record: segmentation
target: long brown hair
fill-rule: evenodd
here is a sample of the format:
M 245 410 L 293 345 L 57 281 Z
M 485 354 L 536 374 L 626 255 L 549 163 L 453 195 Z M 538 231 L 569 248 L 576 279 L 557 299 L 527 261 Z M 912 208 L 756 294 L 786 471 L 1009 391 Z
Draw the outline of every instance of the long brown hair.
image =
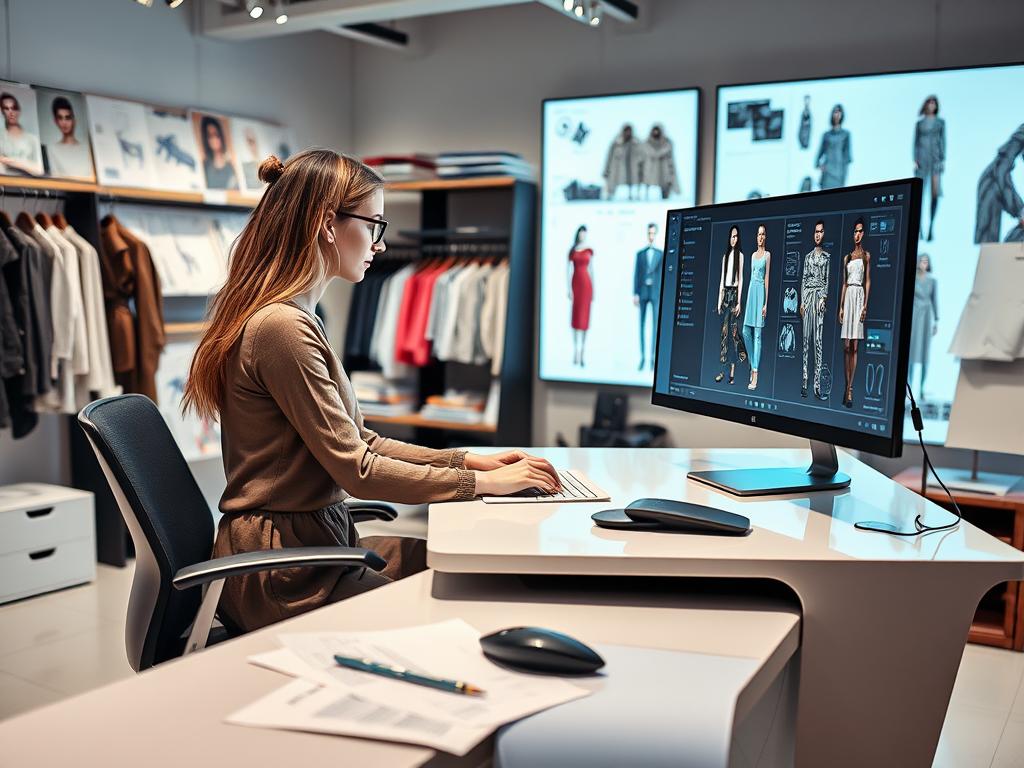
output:
M 231 256 L 227 280 L 210 305 L 208 326 L 194 356 L 184 390 L 182 411 L 193 410 L 201 417 L 216 418 L 226 397 L 226 360 L 252 314 L 271 304 L 286 301 L 307 292 L 325 278 L 329 267 L 318 243 L 319 229 L 329 211 L 352 212 L 384 187 L 384 179 L 375 171 L 355 159 L 328 149 L 311 149 L 298 153 L 285 164 L 271 155 L 259 168 L 259 179 L 269 185 L 237 241 Z

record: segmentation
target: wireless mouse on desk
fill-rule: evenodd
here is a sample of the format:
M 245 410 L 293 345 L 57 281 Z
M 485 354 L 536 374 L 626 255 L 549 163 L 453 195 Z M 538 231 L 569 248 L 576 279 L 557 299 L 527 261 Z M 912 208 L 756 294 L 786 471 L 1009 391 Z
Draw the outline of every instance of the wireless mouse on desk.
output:
M 685 531 L 708 532 L 722 534 L 746 534 L 750 529 L 750 521 L 746 517 L 714 508 L 688 502 L 663 499 L 644 498 L 633 502 L 625 508 L 625 514 L 632 519 L 644 523 L 657 523 L 666 528 Z
M 605 662 L 597 653 L 584 644 L 566 635 L 554 631 L 532 627 L 521 627 L 502 630 L 483 637 L 480 642 L 484 655 L 493 662 L 517 671 L 553 674 L 584 674 L 593 672 L 604 666 Z

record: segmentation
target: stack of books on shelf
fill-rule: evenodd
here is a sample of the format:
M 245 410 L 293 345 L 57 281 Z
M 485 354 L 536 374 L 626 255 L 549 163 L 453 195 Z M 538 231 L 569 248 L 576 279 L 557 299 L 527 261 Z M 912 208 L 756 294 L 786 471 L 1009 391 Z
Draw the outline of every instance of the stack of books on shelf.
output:
M 381 373 L 366 371 L 354 371 L 350 377 L 363 416 L 391 417 L 415 414 L 417 396 L 416 387 L 409 381 L 393 381 L 386 378 Z
M 436 175 L 443 179 L 458 179 L 489 176 L 509 176 L 532 181 L 535 177 L 535 169 L 520 155 L 502 151 L 478 151 L 474 152 L 447 152 L 437 155 Z
M 386 155 L 364 158 L 362 162 L 372 167 L 382 174 L 387 181 L 392 182 L 432 180 L 438 177 L 435 171 L 437 159 L 435 155 L 420 153 L 414 153 L 405 155 Z
M 423 419 L 431 421 L 453 422 L 463 424 L 477 424 L 482 422 L 486 398 L 482 393 L 467 391 L 457 391 L 449 389 L 442 395 L 435 395 L 427 398 L 426 403 L 420 411 L 420 415 Z

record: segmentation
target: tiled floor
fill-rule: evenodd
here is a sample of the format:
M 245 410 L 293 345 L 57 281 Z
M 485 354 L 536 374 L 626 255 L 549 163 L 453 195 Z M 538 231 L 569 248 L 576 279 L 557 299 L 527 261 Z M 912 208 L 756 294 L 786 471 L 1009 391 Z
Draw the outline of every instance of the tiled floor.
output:
M 125 659 L 123 635 L 125 614 L 133 570 L 100 566 L 96 583 L 0 606 L 0 720 L 134 674 Z M 965 650 L 933 768 L 1024 768 L 1024 654 L 971 645 Z

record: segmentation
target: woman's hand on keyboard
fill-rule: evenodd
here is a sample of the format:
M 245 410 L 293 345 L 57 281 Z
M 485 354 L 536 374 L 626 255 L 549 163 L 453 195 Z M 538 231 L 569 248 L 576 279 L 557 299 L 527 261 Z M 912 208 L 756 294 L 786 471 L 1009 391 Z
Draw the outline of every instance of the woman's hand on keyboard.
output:
M 521 453 L 523 458 L 490 470 L 477 470 L 476 479 L 476 492 L 481 495 L 505 495 L 518 492 L 529 488 L 538 487 L 548 493 L 556 493 L 562 489 L 557 473 L 547 460 L 526 455 L 519 451 L 510 451 L 509 453 Z M 469 454 L 467 455 L 466 467 L 470 469 Z
M 557 482 L 557 473 L 550 463 L 543 459 L 532 456 L 519 449 L 513 449 L 497 453 L 489 454 L 475 454 L 467 452 L 464 458 L 464 468 L 472 470 L 489 471 L 513 464 L 524 459 L 530 459 L 534 461 L 543 463 Z

